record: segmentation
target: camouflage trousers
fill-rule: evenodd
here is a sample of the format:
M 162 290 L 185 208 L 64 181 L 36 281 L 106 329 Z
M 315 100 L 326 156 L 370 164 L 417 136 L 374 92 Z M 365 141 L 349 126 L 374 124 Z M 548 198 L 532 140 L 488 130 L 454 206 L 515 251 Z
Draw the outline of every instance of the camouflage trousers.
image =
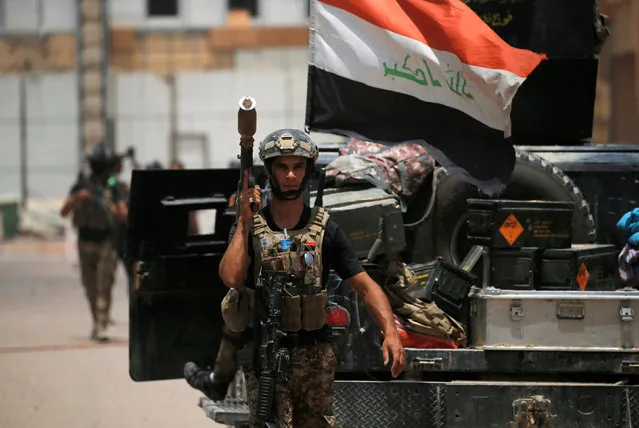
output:
M 224 324 L 223 329 L 222 337 L 218 351 L 214 367 L 214 378 L 216 383 L 223 384 L 230 384 L 235 377 L 238 368 L 237 357 L 238 351 L 247 340 L 245 333 L 238 333 L 231 330 Z
M 321 343 L 315 345 L 292 348 L 290 362 L 284 374 L 278 378 L 276 388 L 274 412 L 278 427 L 285 428 L 313 428 L 336 427 L 336 421 L 333 411 L 333 389 L 335 374 L 337 367 L 337 360 L 332 345 L 328 343 Z M 252 425 L 257 423 L 254 412 L 257 407 L 258 383 L 258 378 L 254 369 L 244 369 L 249 409 L 249 421 Z
M 118 259 L 116 249 L 111 241 L 107 241 L 102 243 L 80 242 L 78 244 L 79 263 L 82 283 L 84 288 L 91 312 L 94 325 L 102 328 L 106 328 L 110 313 L 112 288 L 114 283 Z

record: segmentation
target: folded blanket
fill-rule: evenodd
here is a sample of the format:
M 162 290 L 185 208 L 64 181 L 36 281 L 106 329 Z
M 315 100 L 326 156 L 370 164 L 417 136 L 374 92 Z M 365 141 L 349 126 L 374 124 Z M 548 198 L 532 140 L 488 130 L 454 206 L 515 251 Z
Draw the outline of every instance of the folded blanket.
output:
M 639 288 L 639 249 L 634 249 L 629 245 L 625 245 L 621 252 L 620 252 L 618 260 L 620 277 L 630 287 Z

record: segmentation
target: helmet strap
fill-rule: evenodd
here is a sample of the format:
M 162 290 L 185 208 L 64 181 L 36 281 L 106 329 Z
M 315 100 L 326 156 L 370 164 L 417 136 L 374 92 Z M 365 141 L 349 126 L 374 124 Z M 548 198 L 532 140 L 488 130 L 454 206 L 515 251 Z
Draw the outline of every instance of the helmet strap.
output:
M 302 195 L 303 191 L 303 186 L 295 190 L 289 191 L 282 191 L 277 183 L 275 179 L 270 179 L 273 194 L 276 198 L 281 200 L 290 201 L 298 199 Z

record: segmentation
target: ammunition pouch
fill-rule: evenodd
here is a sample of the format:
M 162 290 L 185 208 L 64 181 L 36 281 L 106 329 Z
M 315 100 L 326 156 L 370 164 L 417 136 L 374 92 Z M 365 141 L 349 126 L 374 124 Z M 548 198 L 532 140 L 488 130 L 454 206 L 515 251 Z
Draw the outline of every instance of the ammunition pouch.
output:
M 302 304 L 301 306 L 302 298 L 299 296 L 285 296 L 282 300 L 282 304 L 281 329 L 286 332 L 296 332 L 302 329 Z
M 322 290 L 321 294 L 311 295 L 306 295 L 302 296 L 302 328 L 307 331 L 313 331 L 322 328 L 326 323 L 326 311 L 328 303 L 328 295 L 326 290 Z
M 281 329 L 286 332 L 297 332 L 301 330 L 312 331 L 321 329 L 326 323 L 326 311 L 328 303 L 328 295 L 326 290 L 322 290 L 320 294 L 310 295 L 304 295 L 286 296 L 282 298 Z
M 254 291 L 244 287 L 240 288 L 230 289 L 222 301 L 221 305 L 222 317 L 228 329 L 233 332 L 242 332 L 249 327 L 251 319 L 251 315 L 254 305 Z

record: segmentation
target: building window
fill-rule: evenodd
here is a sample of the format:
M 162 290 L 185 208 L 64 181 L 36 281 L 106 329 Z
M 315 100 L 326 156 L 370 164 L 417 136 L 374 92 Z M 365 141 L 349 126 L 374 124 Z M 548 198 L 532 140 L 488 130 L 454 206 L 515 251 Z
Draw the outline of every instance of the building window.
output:
M 178 17 L 178 0 L 147 0 L 147 17 Z
M 228 9 L 231 10 L 243 9 L 244 10 L 249 10 L 252 16 L 256 18 L 259 14 L 258 5 L 258 0 L 228 0 Z

